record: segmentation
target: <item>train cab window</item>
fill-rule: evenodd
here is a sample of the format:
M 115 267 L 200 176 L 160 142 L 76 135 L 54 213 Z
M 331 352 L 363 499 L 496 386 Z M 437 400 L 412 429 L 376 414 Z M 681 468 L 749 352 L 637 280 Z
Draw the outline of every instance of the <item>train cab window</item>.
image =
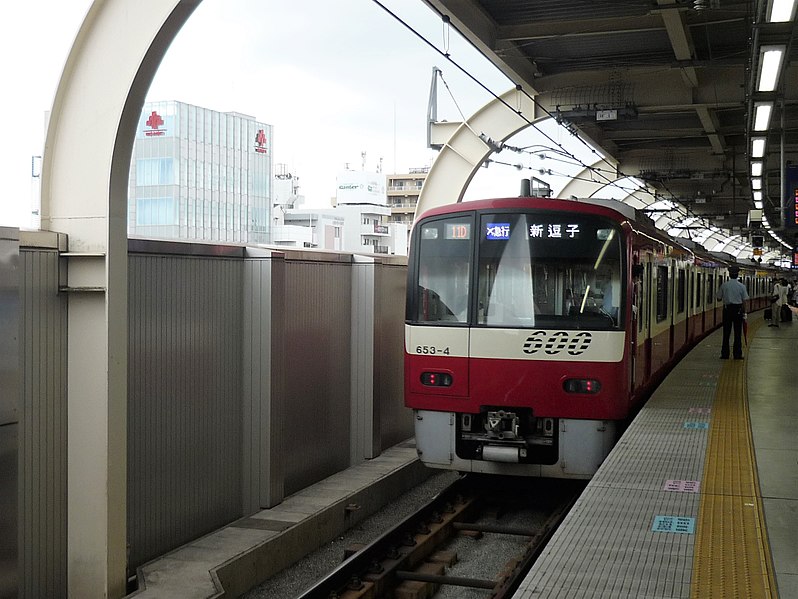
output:
M 468 323 L 468 313 L 473 241 L 473 220 L 471 215 L 424 222 L 420 226 L 419 237 L 416 241 L 417 245 L 417 253 L 415 294 L 410 295 L 411 300 L 408 304 L 408 318 L 414 322 L 459 323 Z
M 601 329 L 617 328 L 621 322 L 623 303 L 621 235 L 618 226 L 604 218 L 566 212 L 482 214 L 479 223 L 477 279 L 476 285 L 477 303 L 476 321 L 478 325 L 506 327 L 594 328 Z

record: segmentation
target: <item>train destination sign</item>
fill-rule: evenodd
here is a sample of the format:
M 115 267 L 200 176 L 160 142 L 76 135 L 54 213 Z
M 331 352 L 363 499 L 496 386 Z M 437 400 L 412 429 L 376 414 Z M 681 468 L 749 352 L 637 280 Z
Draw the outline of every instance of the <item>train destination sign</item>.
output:
M 580 237 L 580 225 L 576 223 L 533 223 L 528 226 L 528 237 L 542 239 L 575 239 Z M 507 222 L 497 223 L 485 223 L 485 238 L 488 240 L 508 240 L 510 236 L 511 224 Z
M 445 239 L 453 239 L 466 240 L 471 238 L 471 223 L 445 223 L 445 230 L 444 235 Z
M 491 240 L 507 240 L 510 236 L 510 222 L 505 223 L 490 223 L 486 224 L 486 239 Z

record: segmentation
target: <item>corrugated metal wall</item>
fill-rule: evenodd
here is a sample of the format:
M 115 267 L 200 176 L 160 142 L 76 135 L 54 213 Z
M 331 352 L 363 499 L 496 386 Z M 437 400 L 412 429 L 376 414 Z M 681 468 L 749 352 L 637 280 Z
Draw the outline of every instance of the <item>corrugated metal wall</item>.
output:
M 21 382 L 20 489 L 20 558 L 21 564 L 20 597 L 33 599 L 42 597 L 53 598 L 66 597 L 66 577 L 67 573 L 66 546 L 67 469 L 66 356 L 67 327 L 66 296 L 58 293 L 59 277 L 59 257 L 57 249 L 20 250 L 20 316 L 21 322 L 20 357 L 22 376 Z
M 16 228 L 0 227 L 0 598 L 5 599 L 19 596 L 20 561 L 18 537 L 22 531 L 19 521 L 20 490 L 19 471 L 19 440 L 21 436 L 20 369 L 20 315 L 19 236 Z
M 174 255 L 129 255 L 128 453 L 128 534 L 131 568 L 235 519 L 241 516 L 242 474 L 241 470 L 242 406 L 241 350 L 242 260 Z
M 349 428 L 351 301 L 351 264 L 347 255 L 346 261 L 309 261 L 286 259 L 285 276 L 286 315 L 284 343 L 285 398 L 271 398 L 282 401 L 283 431 L 282 457 L 284 464 L 285 494 L 289 495 L 321 479 L 349 466 Z
M 353 256 L 296 251 L 276 252 L 235 247 L 132 241 L 129 257 L 128 420 L 128 535 L 131 569 L 180 545 L 348 467 L 352 462 L 351 396 Z M 60 597 L 66 594 L 66 294 L 59 293 L 58 242 L 49 247 L 26 247 L 21 253 L 21 361 L 24 418 L 20 419 L 20 527 L 21 597 Z M 412 421 L 402 404 L 403 307 L 405 269 L 402 263 L 378 263 L 374 267 L 374 333 L 355 354 L 374 352 L 374 372 L 373 441 L 376 452 L 412 435 Z
M 407 272 L 406 262 L 402 259 L 385 260 L 376 270 L 374 295 L 375 313 L 374 336 L 374 397 L 375 411 L 379 413 L 379 450 L 381 451 L 413 436 L 414 432 L 412 412 L 404 407 L 403 391 L 404 387 L 403 368 L 405 295 Z

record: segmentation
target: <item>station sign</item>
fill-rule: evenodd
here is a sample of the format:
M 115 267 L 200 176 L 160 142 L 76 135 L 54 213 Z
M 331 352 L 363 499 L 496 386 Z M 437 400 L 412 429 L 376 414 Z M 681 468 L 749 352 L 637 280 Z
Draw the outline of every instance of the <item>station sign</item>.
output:
M 787 228 L 798 229 L 798 165 L 788 165 L 786 168 L 786 195 L 785 202 L 787 213 L 785 216 L 785 224 Z

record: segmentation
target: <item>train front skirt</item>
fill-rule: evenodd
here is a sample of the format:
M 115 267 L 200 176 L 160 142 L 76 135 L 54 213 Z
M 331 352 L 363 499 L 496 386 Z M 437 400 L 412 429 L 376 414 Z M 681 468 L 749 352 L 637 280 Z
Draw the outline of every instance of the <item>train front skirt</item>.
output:
M 461 457 L 457 455 L 458 437 L 457 413 L 414 409 L 417 450 L 420 458 L 428 467 L 450 469 L 466 472 L 582 479 L 588 479 L 593 476 L 616 442 L 616 422 L 603 420 L 556 419 L 556 434 L 557 454 L 551 464 L 524 463 L 520 454 L 521 450 L 509 444 L 487 443 L 482 446 L 478 457 Z

